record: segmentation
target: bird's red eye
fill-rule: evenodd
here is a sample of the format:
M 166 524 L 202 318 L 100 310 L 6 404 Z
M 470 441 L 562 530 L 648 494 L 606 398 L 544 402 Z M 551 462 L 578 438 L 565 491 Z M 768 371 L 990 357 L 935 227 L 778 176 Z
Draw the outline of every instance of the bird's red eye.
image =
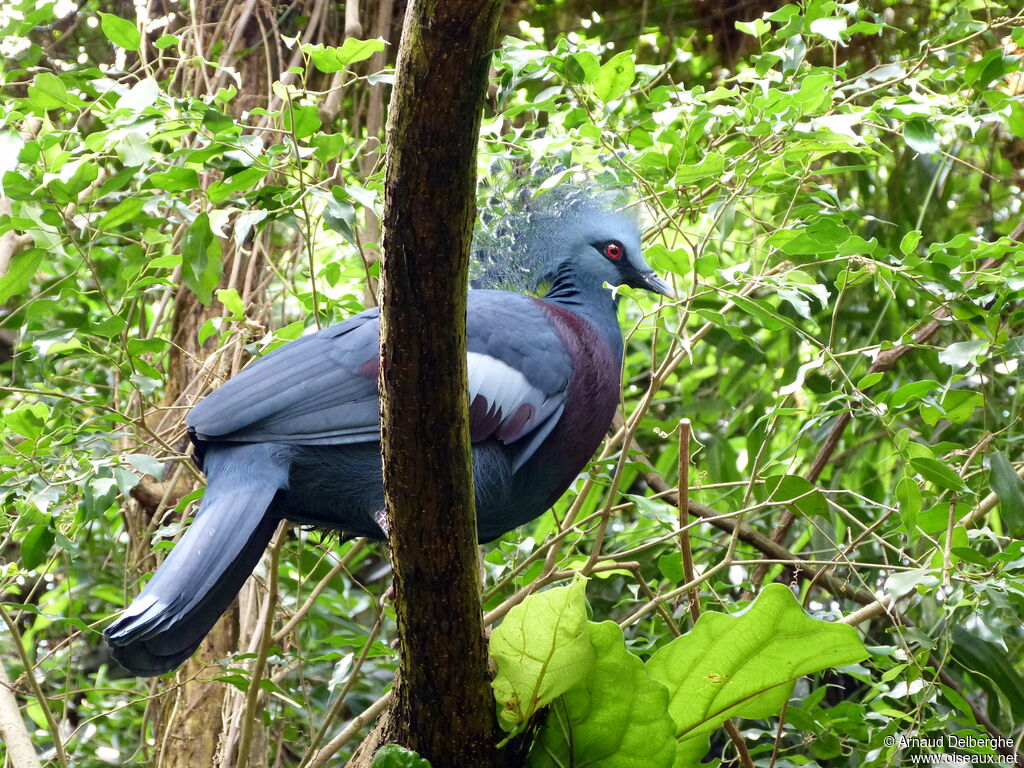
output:
M 609 259 L 616 260 L 620 259 L 623 254 L 623 247 L 618 243 L 613 242 L 607 244 L 605 247 L 605 254 Z

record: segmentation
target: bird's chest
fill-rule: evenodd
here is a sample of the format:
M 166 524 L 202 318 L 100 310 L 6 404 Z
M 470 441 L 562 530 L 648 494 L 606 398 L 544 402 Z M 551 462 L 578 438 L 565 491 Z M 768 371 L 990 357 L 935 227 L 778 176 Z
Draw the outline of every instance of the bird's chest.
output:
M 617 342 L 618 347 L 613 349 L 606 335 L 601 333 L 584 318 L 564 310 L 551 313 L 552 323 L 573 362 L 572 374 L 567 387 L 564 412 L 548 443 L 550 458 L 558 468 L 563 482 L 572 482 L 595 452 L 610 427 L 620 396 L 621 362 L 621 338 Z

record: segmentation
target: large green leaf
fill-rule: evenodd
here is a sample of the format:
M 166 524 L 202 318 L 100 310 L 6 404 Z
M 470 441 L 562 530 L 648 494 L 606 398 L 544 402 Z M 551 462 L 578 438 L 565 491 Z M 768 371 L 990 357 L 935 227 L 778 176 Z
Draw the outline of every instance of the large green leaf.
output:
M 590 625 L 590 639 L 595 659 L 593 672 L 551 705 L 528 760 L 528 768 L 557 768 L 568 765 L 598 768 L 671 768 L 676 754 L 675 724 L 667 711 L 669 695 L 665 686 L 649 677 L 641 660 L 626 649 L 621 629 L 613 621 Z
M 790 590 L 782 585 L 772 584 L 767 586 L 745 612 L 737 616 L 714 613 L 704 613 L 689 633 L 673 641 L 655 653 L 647 663 L 648 674 L 668 687 L 670 694 L 669 712 L 675 720 L 677 733 L 685 748 L 692 749 L 691 756 L 703 750 L 702 744 L 710 731 L 731 717 L 763 718 L 776 715 L 787 700 L 795 682 L 801 676 L 863 660 L 868 654 L 856 631 L 850 626 L 813 619 L 804 612 Z
M 490 654 L 497 666 L 497 674 L 492 684 L 499 707 L 499 723 L 507 730 L 513 733 L 520 731 L 535 712 L 583 680 L 594 668 L 594 652 L 590 639 L 585 596 L 585 579 L 579 578 L 570 585 L 531 595 L 510 611 L 490 638 Z
M 39 72 L 33 79 L 27 90 L 29 104 L 43 111 L 68 106 L 71 102 L 66 86 L 57 76 L 49 72 Z

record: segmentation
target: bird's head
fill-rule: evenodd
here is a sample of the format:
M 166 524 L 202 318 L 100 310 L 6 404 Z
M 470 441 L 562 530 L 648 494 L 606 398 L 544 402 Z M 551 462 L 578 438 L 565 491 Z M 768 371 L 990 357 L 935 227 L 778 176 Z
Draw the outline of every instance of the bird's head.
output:
M 640 230 L 636 218 L 625 211 L 612 209 L 595 200 L 585 200 L 576 207 L 565 212 L 560 218 L 559 227 L 560 235 L 554 240 L 546 238 L 558 270 L 567 270 L 575 274 L 576 281 L 642 289 L 671 298 L 673 293 L 669 285 L 658 276 L 645 261 L 642 254 Z
M 672 290 L 650 267 L 643 258 L 639 222 L 624 206 L 627 201 L 621 190 L 567 184 L 546 192 L 535 199 L 512 206 L 487 222 L 488 226 L 477 233 L 474 286 L 479 287 L 498 287 L 530 293 L 543 293 L 553 284 L 566 279 L 579 285 L 631 286 L 672 298 Z

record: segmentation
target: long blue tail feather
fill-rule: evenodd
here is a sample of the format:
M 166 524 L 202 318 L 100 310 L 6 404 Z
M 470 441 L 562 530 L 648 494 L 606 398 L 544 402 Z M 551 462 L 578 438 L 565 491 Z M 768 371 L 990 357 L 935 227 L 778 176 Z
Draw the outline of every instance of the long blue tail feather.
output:
M 280 520 L 267 512 L 277 491 L 287 486 L 288 465 L 274 445 L 239 445 L 213 448 L 205 459 L 210 482 L 196 518 L 137 598 L 103 634 L 117 662 L 137 676 L 154 676 L 171 670 L 189 658 L 232 601 L 260 559 Z

